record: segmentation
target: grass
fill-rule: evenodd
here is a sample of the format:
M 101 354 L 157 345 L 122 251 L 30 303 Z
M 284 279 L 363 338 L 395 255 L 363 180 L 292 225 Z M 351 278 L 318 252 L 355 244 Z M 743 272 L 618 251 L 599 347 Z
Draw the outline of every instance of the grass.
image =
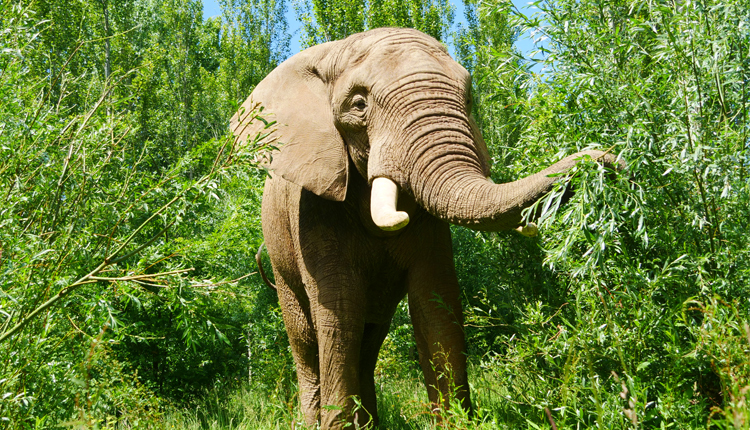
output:
M 469 373 L 474 411 L 471 416 L 457 407 L 445 412 L 441 421 L 432 413 L 419 371 L 405 363 L 400 372 L 390 368 L 376 376 L 381 429 L 397 430 L 460 429 L 579 429 L 586 428 L 629 429 L 669 428 L 678 429 L 750 429 L 750 418 L 747 353 L 750 349 L 750 328 L 746 323 L 737 325 L 739 314 L 722 321 L 706 309 L 714 324 L 708 325 L 696 350 L 685 355 L 700 354 L 704 349 L 714 356 L 719 386 L 719 399 L 698 380 L 686 388 L 679 380 L 685 374 L 677 370 L 664 377 L 659 391 L 654 390 L 655 382 L 612 372 L 608 377 L 597 375 L 593 368 L 596 363 L 583 347 L 567 355 L 560 368 L 547 369 L 537 368 L 533 358 L 511 350 L 504 355 L 489 356 L 470 366 Z M 307 429 L 297 401 L 295 386 L 266 388 L 260 385 L 245 384 L 233 390 L 209 391 L 195 408 L 173 411 L 163 416 L 163 429 Z
M 234 390 L 215 390 L 209 391 L 199 404 L 191 409 L 174 410 L 168 413 L 164 417 L 165 428 L 172 429 L 199 430 L 206 430 L 235 429 L 239 430 L 264 429 L 278 429 L 301 428 L 299 423 L 305 422 L 295 398 L 287 399 L 277 393 L 272 395 L 264 388 L 244 385 Z
M 501 373 L 478 366 L 471 366 L 470 376 L 475 413 L 471 417 L 464 411 L 455 409 L 446 413 L 439 423 L 431 412 L 424 387 L 417 373 L 398 378 L 383 375 L 378 382 L 379 395 L 378 400 L 381 421 L 379 429 L 400 430 L 460 429 L 551 429 L 553 421 L 558 429 L 591 428 L 650 428 L 640 426 L 631 419 L 636 414 L 623 397 L 629 395 L 625 384 L 612 391 L 617 384 L 608 383 L 608 390 L 598 384 L 598 397 L 590 386 L 579 401 L 563 407 L 546 406 L 542 398 L 535 404 L 526 402 L 541 393 L 526 392 L 519 396 L 528 383 L 512 384 Z M 189 410 L 175 410 L 164 416 L 164 428 L 172 429 L 201 430 L 307 429 L 296 399 L 273 394 L 261 387 L 244 385 L 238 389 L 223 392 L 215 391 L 209 392 L 198 406 Z M 685 427 L 668 426 L 664 428 L 705 428 L 705 414 L 695 414 L 692 421 L 686 416 Z M 553 389 L 554 384 L 548 384 L 543 375 L 535 376 L 548 389 Z M 715 428 L 748 428 L 720 426 Z

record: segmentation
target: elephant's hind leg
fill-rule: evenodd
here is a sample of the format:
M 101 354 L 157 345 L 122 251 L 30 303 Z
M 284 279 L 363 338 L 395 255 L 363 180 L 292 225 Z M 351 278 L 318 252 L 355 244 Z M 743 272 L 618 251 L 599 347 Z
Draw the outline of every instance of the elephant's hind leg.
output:
M 309 301 L 297 262 L 297 247 L 294 237 L 298 235 L 296 231 L 296 223 L 291 223 L 289 219 L 295 217 L 295 201 L 299 201 L 299 188 L 279 178 L 273 179 L 269 178 L 266 182 L 263 201 L 263 230 L 267 248 L 272 262 L 279 301 L 297 372 L 301 406 L 307 425 L 313 429 L 320 417 L 320 376 L 318 354 L 318 344 L 311 314 Z

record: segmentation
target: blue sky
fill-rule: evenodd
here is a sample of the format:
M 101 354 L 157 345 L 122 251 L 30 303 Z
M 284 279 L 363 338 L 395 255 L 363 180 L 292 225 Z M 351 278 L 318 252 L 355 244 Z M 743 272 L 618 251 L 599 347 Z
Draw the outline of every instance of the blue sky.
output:
M 293 9 L 290 5 L 287 15 L 287 19 L 290 31 L 293 35 L 290 47 L 292 55 L 300 51 L 300 41 L 299 30 L 300 24 L 297 20 Z M 534 45 L 532 40 L 527 33 L 520 36 L 516 44 L 520 52 L 526 57 L 530 56 L 530 52 L 534 50 Z M 203 13 L 205 18 L 220 15 L 221 11 L 217 0 L 203 0 L 204 9 Z M 456 10 L 455 17 L 455 24 L 461 23 L 465 24 L 463 0 L 450 0 L 450 3 L 455 6 Z M 536 8 L 532 9 L 528 4 L 530 0 L 513 0 L 514 5 L 525 14 L 530 15 L 534 13 Z

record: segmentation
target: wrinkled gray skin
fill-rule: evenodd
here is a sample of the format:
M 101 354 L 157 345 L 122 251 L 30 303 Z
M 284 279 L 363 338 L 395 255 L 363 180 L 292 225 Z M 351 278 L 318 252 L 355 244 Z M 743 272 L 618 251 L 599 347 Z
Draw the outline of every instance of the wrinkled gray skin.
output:
M 257 104 L 264 106 L 266 119 L 279 121 L 279 129 L 270 137 L 284 143 L 270 161 L 271 177 L 266 181 L 262 212 L 263 230 L 278 289 L 278 295 L 297 368 L 301 402 L 308 426 L 320 422 L 322 429 L 341 428 L 344 422 L 358 419 L 362 425 L 369 418 L 362 411 L 352 417 L 353 396 L 359 396 L 365 409 L 377 420 L 374 374 L 377 357 L 398 303 L 406 295 L 430 402 L 448 398 L 450 385 L 464 407 L 470 408 L 461 304 L 453 260 L 449 223 L 491 231 L 514 229 L 521 224 L 521 212 L 548 191 L 556 179 L 548 176 L 571 168 L 584 153 L 607 165 L 618 165 L 613 156 L 596 151 L 575 154 L 534 175 L 509 184 L 493 184 L 485 178 L 489 175 L 488 152 L 471 114 L 470 77 L 466 70 L 450 58 L 443 45 L 421 32 L 405 29 L 378 29 L 307 49 L 282 64 L 258 85 L 243 106 L 248 113 Z M 370 186 L 376 177 L 386 177 L 398 184 L 398 209 L 408 213 L 411 221 L 404 229 L 388 232 L 376 227 L 370 214 Z M 259 127 L 235 115 L 231 125 L 241 140 L 254 135 Z M 320 408 L 327 405 L 344 406 L 338 410 Z

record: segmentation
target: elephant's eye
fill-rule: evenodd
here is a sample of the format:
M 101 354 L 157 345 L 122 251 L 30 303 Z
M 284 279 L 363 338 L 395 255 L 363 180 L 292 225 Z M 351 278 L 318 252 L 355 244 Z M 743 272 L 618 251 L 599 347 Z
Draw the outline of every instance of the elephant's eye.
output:
M 359 95 L 355 95 L 352 100 L 351 104 L 352 108 L 360 110 L 364 110 L 367 106 L 367 104 L 366 100 L 363 96 Z
M 337 122 L 342 126 L 358 130 L 364 129 L 367 125 L 368 107 L 368 103 L 366 95 L 359 91 L 357 91 L 344 99 L 339 106 L 339 110 L 337 114 Z

